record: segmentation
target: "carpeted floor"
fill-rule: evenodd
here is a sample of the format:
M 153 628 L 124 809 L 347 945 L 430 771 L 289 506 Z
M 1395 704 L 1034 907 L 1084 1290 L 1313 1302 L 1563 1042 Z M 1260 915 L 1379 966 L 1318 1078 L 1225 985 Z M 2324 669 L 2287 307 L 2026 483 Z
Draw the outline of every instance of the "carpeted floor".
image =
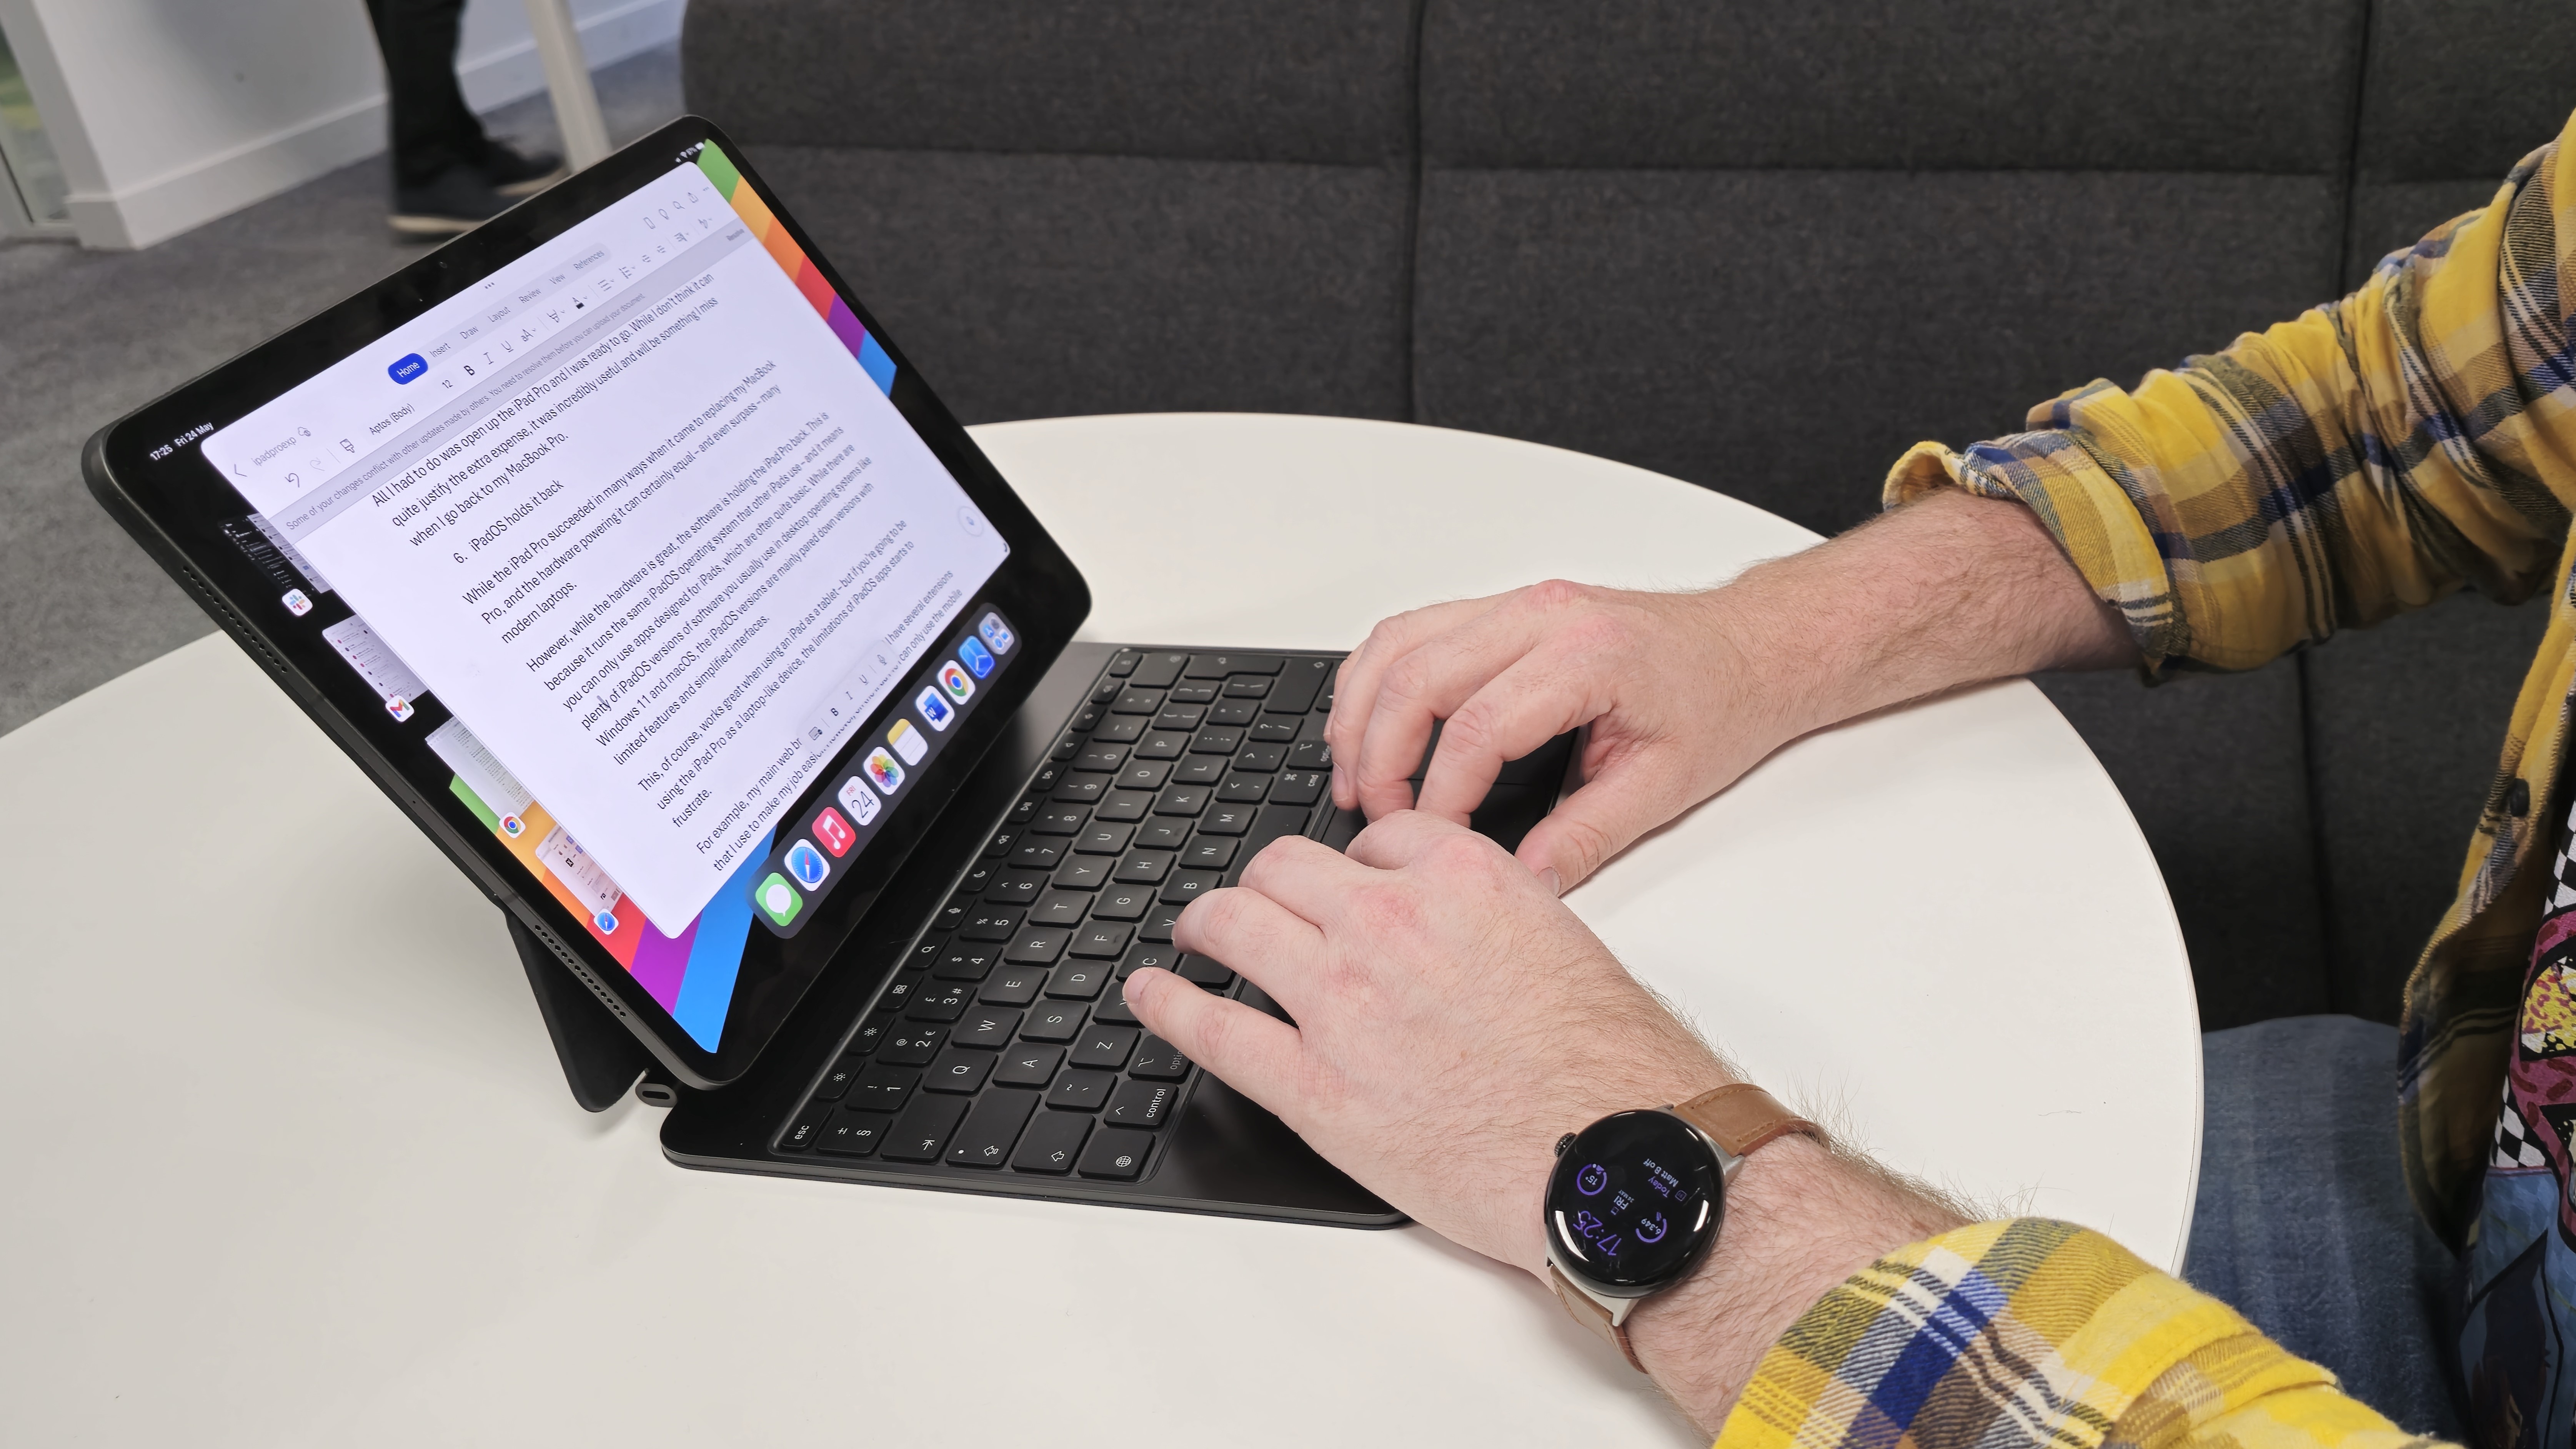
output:
M 88 252 L 55 242 L 0 245 L 0 733 L 210 630 L 212 625 L 100 510 L 78 476 L 79 448 L 98 427 L 421 255 L 423 248 L 393 242 L 387 228 L 385 162 L 379 156 L 143 251 L 131 253 Z M 672 46 L 597 71 L 596 82 L 613 138 L 623 144 L 682 111 L 677 52 Z M 486 117 L 494 134 L 551 148 L 555 144 L 550 107 L 540 95 Z

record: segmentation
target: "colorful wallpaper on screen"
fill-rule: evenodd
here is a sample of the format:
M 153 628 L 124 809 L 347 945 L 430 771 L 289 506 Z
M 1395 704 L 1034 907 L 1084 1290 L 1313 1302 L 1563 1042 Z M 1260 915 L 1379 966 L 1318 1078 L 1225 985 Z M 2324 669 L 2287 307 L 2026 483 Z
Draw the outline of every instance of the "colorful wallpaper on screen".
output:
M 896 371 L 891 359 L 788 234 L 768 208 L 719 149 L 709 143 L 698 152 L 698 165 L 813 307 L 880 388 L 890 395 Z

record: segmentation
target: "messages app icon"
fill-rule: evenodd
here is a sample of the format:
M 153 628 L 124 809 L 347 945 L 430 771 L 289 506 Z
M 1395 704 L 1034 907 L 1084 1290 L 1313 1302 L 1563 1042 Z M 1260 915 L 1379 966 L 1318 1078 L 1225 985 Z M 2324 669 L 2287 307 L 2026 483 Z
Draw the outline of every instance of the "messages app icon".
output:
M 774 925 L 783 928 L 792 923 L 801 912 L 803 899 L 782 875 L 772 872 L 761 881 L 754 891 L 754 903 Z

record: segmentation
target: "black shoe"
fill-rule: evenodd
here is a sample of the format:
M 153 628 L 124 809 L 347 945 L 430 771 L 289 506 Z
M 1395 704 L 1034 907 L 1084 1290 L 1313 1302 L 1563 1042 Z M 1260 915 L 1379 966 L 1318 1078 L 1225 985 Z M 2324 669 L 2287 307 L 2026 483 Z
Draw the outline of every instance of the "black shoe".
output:
M 507 209 L 513 202 L 499 193 L 477 168 L 457 164 L 421 186 L 398 187 L 390 225 L 399 237 L 434 238 L 462 234 Z
M 487 144 L 485 154 L 477 169 L 501 196 L 515 198 L 532 195 L 568 174 L 561 158 L 550 152 L 521 153 L 506 142 L 492 141 Z

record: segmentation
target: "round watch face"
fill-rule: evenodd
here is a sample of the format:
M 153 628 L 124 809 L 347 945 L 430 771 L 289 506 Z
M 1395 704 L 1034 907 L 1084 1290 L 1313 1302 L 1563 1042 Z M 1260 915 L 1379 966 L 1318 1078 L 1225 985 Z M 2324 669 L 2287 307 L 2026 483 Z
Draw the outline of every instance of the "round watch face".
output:
M 1545 1197 L 1546 1228 L 1556 1265 L 1571 1277 L 1608 1296 L 1643 1296 L 1674 1282 L 1694 1267 L 1716 1238 L 1723 1211 L 1724 1184 L 1717 1153 L 1683 1121 L 1662 1111 L 1636 1110 L 1607 1116 L 1579 1133 L 1560 1151 Z

